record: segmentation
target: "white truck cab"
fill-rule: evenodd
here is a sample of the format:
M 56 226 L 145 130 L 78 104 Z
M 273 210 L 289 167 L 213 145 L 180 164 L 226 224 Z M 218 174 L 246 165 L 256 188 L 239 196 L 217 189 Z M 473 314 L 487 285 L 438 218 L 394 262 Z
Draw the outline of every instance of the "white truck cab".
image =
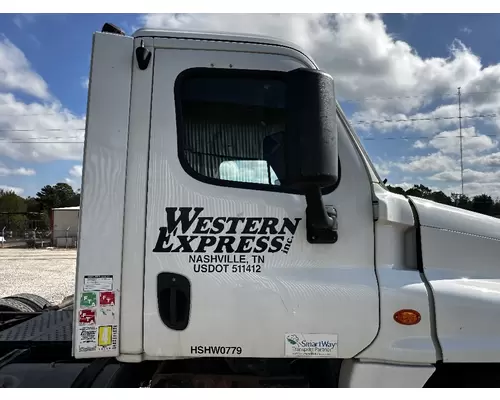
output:
M 312 59 L 295 45 L 270 38 L 244 35 L 142 29 L 129 36 L 109 24 L 102 31 L 94 34 L 88 100 L 73 333 L 73 354 L 76 359 L 113 357 L 124 363 L 156 361 L 173 365 L 198 365 L 204 360 L 225 360 L 233 371 L 249 371 L 256 361 L 264 364 L 268 374 L 285 374 L 296 359 L 314 368 L 314 375 L 340 387 L 383 387 L 458 384 L 458 376 L 471 377 L 479 362 L 494 371 L 500 359 L 500 220 L 421 199 L 388 192 L 335 98 L 334 78 L 320 71 Z

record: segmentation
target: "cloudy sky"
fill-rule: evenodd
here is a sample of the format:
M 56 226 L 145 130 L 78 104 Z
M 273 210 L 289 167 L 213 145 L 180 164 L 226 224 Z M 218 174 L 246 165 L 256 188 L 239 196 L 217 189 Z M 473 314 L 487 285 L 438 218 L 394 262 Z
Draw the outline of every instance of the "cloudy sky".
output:
M 164 28 L 246 32 L 271 35 L 295 42 L 312 55 L 321 68 L 333 75 L 339 100 L 375 163 L 381 176 L 392 184 L 409 185 L 421 183 L 447 192 L 460 191 L 460 158 L 457 87 L 461 87 L 464 178 L 466 195 L 485 193 L 500 197 L 500 51 L 500 15 L 393 14 L 389 15 L 259 14 L 222 15 L 210 14 L 98 15 L 4 15 L 0 17 L 0 187 L 12 189 L 23 195 L 34 195 L 43 185 L 66 181 L 76 188 L 80 187 L 91 35 L 107 21 L 120 25 L 128 34 L 143 26 Z

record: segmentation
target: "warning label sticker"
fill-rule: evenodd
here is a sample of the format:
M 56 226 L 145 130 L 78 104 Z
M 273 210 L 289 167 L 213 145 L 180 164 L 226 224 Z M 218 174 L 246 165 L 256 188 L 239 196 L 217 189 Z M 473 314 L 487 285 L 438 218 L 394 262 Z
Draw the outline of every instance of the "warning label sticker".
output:
M 80 326 L 78 329 L 78 352 L 85 352 L 96 351 L 97 347 L 97 328 L 90 326 Z
M 99 302 L 100 306 L 114 306 L 115 304 L 115 293 L 111 291 L 106 291 L 108 292 L 100 292 L 100 298 Z
M 80 325 L 95 325 L 96 323 L 96 314 L 94 310 L 88 309 L 84 309 L 79 311 L 79 321 Z
M 117 337 L 118 327 L 115 325 L 107 325 L 105 326 L 99 326 L 98 331 L 98 350 L 103 351 L 115 350 L 117 347 Z
M 80 298 L 80 306 L 83 307 L 89 308 L 90 307 L 95 307 L 97 304 L 97 297 L 96 293 L 92 292 L 82 292 Z
M 111 291 L 113 288 L 113 275 L 85 275 L 84 278 L 83 287 L 83 291 L 87 292 L 88 291 Z

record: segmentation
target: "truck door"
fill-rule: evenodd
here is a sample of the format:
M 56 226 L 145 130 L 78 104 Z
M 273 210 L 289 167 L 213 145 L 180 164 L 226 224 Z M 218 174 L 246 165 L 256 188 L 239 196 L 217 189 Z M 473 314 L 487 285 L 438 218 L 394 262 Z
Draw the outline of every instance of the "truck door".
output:
M 283 89 L 278 82 L 229 77 L 225 71 L 238 69 L 284 71 L 309 66 L 277 47 L 260 46 L 266 50 L 253 52 L 222 50 L 208 51 L 196 41 L 184 40 L 183 48 L 159 48 L 155 50 L 149 162 L 144 300 L 144 358 L 217 356 L 234 357 L 314 357 L 351 358 L 365 348 L 375 337 L 379 326 L 378 290 L 375 272 L 372 204 L 368 174 L 339 119 L 339 146 L 341 177 L 338 186 L 325 191 L 325 204 L 335 208 L 338 215 L 338 241 L 333 244 L 311 244 L 306 238 L 305 197 L 283 189 L 278 172 L 271 169 L 263 158 L 264 137 L 284 129 L 279 110 Z

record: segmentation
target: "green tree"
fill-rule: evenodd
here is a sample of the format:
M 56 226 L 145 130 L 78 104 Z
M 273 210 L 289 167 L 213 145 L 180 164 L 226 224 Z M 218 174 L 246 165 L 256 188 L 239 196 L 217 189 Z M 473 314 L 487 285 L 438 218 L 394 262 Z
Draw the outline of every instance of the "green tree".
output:
M 472 205 L 471 201 L 468 197 L 468 196 L 456 193 L 452 193 L 451 196 L 452 204 L 456 206 L 457 207 L 468 210 L 472 210 Z
M 396 186 L 387 185 L 387 189 L 392 192 L 397 194 L 404 195 L 405 195 L 405 190 L 403 188 Z
M 31 197 L 30 196 L 26 198 L 25 201 L 27 208 L 27 212 L 34 213 L 38 213 L 42 211 L 42 209 L 41 205 L 38 201 L 37 198 Z
M 411 188 L 406 191 L 406 195 L 411 196 L 423 198 L 428 199 L 430 196 L 433 190 L 421 184 L 419 185 L 415 185 Z
M 48 212 L 54 208 L 63 207 L 78 206 L 79 204 L 80 197 L 79 193 L 75 193 L 71 186 L 66 183 L 58 183 L 55 185 L 45 185 L 40 191 L 36 193 L 36 200 L 40 205 L 42 210 Z
M 492 215 L 496 217 L 500 217 L 500 201 L 497 197 L 497 199 L 495 199 L 492 210 Z
M 27 208 L 25 201 L 23 198 L 12 191 L 7 191 L 0 189 L 0 232 L 4 227 L 8 230 L 19 231 L 24 229 L 27 219 L 26 214 L 16 214 L 19 213 L 25 213 Z
M 450 205 L 452 205 L 452 199 L 445 194 L 444 192 L 440 191 L 432 191 L 426 198 L 433 201 L 443 204 Z
M 6 191 L 0 188 L 0 212 L 25 212 L 27 208 L 25 200 L 14 192 L 12 191 Z
M 488 215 L 492 215 L 493 214 L 493 210 L 494 202 L 490 195 L 484 194 L 480 194 L 482 195 L 475 196 L 473 197 L 472 202 L 472 210 L 479 213 Z

